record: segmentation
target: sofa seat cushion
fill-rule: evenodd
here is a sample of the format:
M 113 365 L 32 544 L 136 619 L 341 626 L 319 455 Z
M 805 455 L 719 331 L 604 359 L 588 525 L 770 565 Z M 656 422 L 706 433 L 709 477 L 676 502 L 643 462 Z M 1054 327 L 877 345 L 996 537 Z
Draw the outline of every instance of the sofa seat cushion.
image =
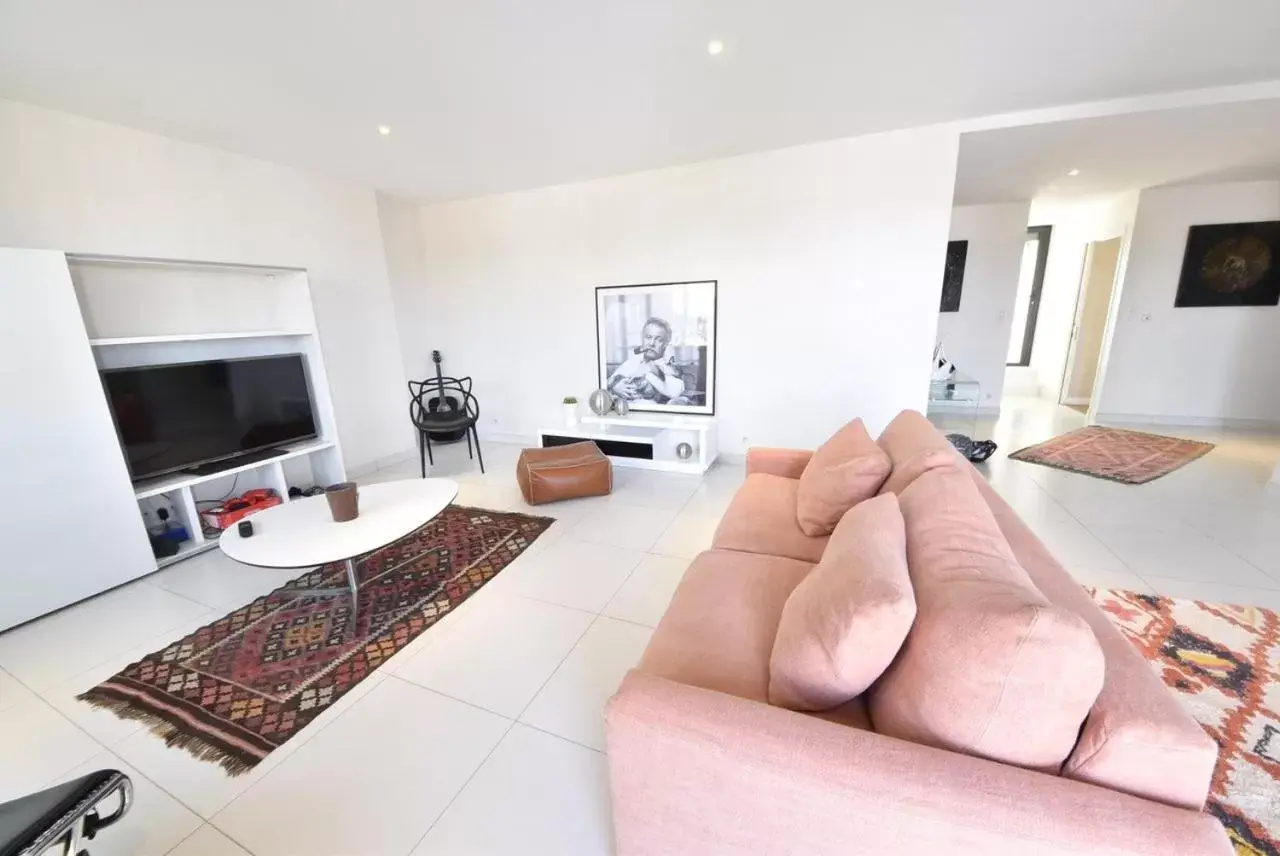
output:
M 1206 799 L 1218 756 L 1218 745 L 1183 707 L 1133 645 L 977 471 L 970 467 L 970 473 L 1021 564 L 1039 589 L 1053 604 L 1076 613 L 1090 624 L 1106 659 L 1106 679 L 1081 731 L 1077 744 L 1063 767 L 1061 775 L 1155 801 L 1199 811 Z
M 1046 772 L 1056 772 L 1073 749 L 1080 727 L 1103 686 L 1105 659 L 1090 626 L 1076 613 L 1051 605 L 1017 563 L 989 508 L 966 471 L 947 467 L 922 474 L 899 497 L 906 528 L 908 563 L 917 601 L 917 618 L 897 659 L 872 690 L 869 707 L 875 730 L 892 736 Z
M 820 563 L 794 590 L 784 605 L 770 661 L 769 702 L 796 710 L 824 710 L 834 708 L 862 694 L 889 666 L 904 641 L 914 619 L 916 608 L 907 566 L 904 524 L 896 496 L 886 495 L 861 502 L 846 513 L 836 527 Z
M 837 432 L 815 451 L 800 476 L 797 497 L 797 518 L 801 530 L 810 537 L 830 535 L 845 513 L 856 504 L 875 495 L 890 473 L 892 465 L 888 456 L 873 440 L 860 419 L 855 419 Z
M 769 660 L 783 606 L 793 590 L 812 569 L 812 564 L 785 558 L 713 549 L 700 554 L 691 564 L 656 629 L 638 667 L 642 671 L 685 684 L 706 688 L 761 702 L 768 702 Z
M 713 546 L 717 548 L 784 557 L 815 564 L 821 559 L 827 543 L 827 537 L 809 537 L 800 529 L 796 515 L 798 480 L 762 473 L 754 473 L 747 476 L 723 517 L 713 537 Z
M 891 459 L 892 471 L 880 488 L 880 493 L 893 493 L 899 495 L 918 478 L 928 471 L 939 468 L 957 468 L 966 463 L 947 439 L 919 411 L 905 410 L 894 418 L 877 439 L 877 443 Z

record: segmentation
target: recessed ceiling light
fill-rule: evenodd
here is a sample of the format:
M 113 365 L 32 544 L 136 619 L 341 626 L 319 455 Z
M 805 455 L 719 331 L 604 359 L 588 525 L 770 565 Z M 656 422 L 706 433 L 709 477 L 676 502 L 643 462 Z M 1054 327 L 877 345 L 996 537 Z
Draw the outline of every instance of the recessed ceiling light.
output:
M 707 49 L 708 53 L 713 56 L 721 54 L 724 49 L 724 43 L 716 38 L 708 42 Z
M 1080 175 L 1080 170 L 1076 168 L 1072 168 L 1067 174 L 1068 176 L 1073 177 Z
M 388 136 L 391 132 L 390 126 L 385 125 L 379 125 L 377 129 L 379 134 L 383 136 Z

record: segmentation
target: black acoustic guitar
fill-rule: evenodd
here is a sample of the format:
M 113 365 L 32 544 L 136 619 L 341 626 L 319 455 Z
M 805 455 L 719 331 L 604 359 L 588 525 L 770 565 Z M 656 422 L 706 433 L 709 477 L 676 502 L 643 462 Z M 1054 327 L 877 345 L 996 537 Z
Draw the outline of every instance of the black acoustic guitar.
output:
M 428 413 L 433 414 L 443 412 L 452 414 L 458 412 L 462 406 L 460 399 L 449 395 L 444 383 L 442 371 L 442 356 L 438 350 L 433 350 L 431 354 L 432 361 L 435 365 L 437 384 L 436 394 L 427 399 L 425 405 Z M 462 439 L 467 431 L 463 430 L 433 431 L 428 432 L 433 441 L 442 442 L 452 442 Z

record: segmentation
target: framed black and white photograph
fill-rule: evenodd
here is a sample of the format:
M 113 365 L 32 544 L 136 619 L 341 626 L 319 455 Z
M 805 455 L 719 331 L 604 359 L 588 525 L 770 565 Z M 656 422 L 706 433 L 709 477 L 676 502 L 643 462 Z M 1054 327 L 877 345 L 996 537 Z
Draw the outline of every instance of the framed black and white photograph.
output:
M 713 415 L 715 411 L 716 280 L 603 287 L 596 287 L 599 384 L 615 397 L 627 401 L 632 411 L 665 412 L 693 415 Z
M 1280 257 L 1280 220 L 1244 223 L 1190 226 L 1174 307 L 1275 306 L 1280 304 Z
M 964 272 L 967 258 L 968 240 L 963 240 L 948 242 L 944 270 L 944 274 L 940 306 L 940 311 L 945 313 L 958 312 L 960 308 L 963 284 Z

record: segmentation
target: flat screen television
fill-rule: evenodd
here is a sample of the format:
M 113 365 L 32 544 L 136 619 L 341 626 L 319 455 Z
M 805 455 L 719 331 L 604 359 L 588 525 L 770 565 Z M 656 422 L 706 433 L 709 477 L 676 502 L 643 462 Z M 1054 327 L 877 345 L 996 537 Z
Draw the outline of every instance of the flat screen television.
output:
M 316 423 L 304 364 L 300 354 L 110 369 L 100 373 L 133 482 L 317 436 Z

